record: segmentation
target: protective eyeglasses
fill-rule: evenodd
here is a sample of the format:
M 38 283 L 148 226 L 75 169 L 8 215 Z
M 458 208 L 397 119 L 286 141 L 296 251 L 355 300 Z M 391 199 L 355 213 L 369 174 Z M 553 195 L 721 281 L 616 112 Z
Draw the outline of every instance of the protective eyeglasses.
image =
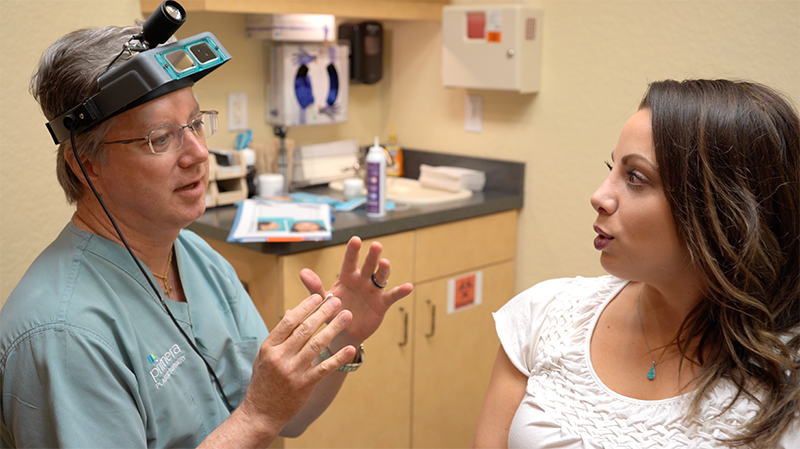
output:
M 140 138 L 123 140 L 108 142 L 101 142 L 104 144 L 128 144 L 146 140 L 150 149 L 153 154 L 165 154 L 179 150 L 182 146 L 184 138 L 184 129 L 188 128 L 199 138 L 204 139 L 215 134 L 218 128 L 218 111 L 213 110 L 209 111 L 202 111 L 186 125 L 171 125 L 159 128 L 150 132 L 147 136 Z

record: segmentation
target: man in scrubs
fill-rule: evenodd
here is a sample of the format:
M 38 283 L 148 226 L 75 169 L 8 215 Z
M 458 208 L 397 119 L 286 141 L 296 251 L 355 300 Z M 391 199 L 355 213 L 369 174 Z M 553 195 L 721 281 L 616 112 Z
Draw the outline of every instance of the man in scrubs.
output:
M 0 447 L 136 447 L 211 446 L 266 447 L 276 436 L 298 436 L 332 401 L 348 373 L 360 367 L 362 359 L 361 343 L 377 329 L 389 306 L 412 291 L 411 283 L 384 290 L 391 271 L 378 243 L 371 244 L 362 266 L 357 266 L 362 243 L 356 236 L 348 242 L 338 280 L 327 289 L 310 269 L 299 273 L 310 294 L 269 332 L 230 264 L 186 227 L 204 213 L 209 170 L 206 138 L 216 131 L 217 112 L 201 109 L 190 87 L 182 87 L 131 108 L 61 142 L 57 152 L 57 175 L 69 202 L 77 209 L 59 236 L 37 258 L 8 299 L 0 315 Z M 142 27 L 76 30 L 60 39 L 45 52 L 30 87 L 48 120 L 52 120 L 98 92 L 97 78 L 115 61 L 121 47 Z

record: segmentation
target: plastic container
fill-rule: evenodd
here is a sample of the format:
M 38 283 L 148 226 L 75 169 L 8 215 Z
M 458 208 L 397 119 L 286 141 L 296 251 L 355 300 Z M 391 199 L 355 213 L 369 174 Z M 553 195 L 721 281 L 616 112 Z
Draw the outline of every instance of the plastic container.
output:
M 380 146 L 378 137 L 376 136 L 374 141 L 374 145 L 370 147 L 365 160 L 367 168 L 366 177 L 367 195 L 366 216 L 369 218 L 383 218 L 386 214 L 386 157 L 384 153 L 384 149 Z
M 363 193 L 364 183 L 361 178 L 348 178 L 343 181 L 343 197 L 345 201 L 349 201 L 359 197 L 363 199 L 364 195 Z
M 257 176 L 257 184 L 258 196 L 262 197 L 279 196 L 284 194 L 284 178 L 281 174 L 271 173 L 261 174 Z
M 402 150 L 397 143 L 397 136 L 395 130 L 394 125 L 391 125 L 388 145 L 385 147 L 393 163 L 387 167 L 387 176 L 401 177 L 404 175 L 403 166 L 403 154 Z

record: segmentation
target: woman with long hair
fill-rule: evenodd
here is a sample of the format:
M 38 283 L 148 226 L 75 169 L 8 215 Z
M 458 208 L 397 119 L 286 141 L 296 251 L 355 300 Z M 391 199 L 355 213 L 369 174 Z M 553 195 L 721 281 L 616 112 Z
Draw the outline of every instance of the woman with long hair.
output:
M 755 83 L 723 80 L 689 80 L 652 82 L 637 111 L 625 125 L 608 164 L 611 173 L 590 200 L 597 213 L 594 242 L 607 277 L 547 280 L 520 294 L 494 315 L 501 344 L 474 440 L 475 447 L 759 447 L 800 447 L 800 335 L 800 121 L 794 107 L 773 89 Z

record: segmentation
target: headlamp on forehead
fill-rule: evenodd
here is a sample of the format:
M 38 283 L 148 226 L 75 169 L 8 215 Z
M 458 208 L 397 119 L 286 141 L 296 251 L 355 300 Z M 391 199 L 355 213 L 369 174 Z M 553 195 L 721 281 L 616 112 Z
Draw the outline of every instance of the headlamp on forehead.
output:
M 175 1 L 166 1 L 144 22 L 142 34 L 134 36 L 126 43 L 120 56 L 128 58 L 125 62 L 109 70 L 98 78 L 99 92 L 83 101 L 78 105 L 46 124 L 56 145 L 70 138 L 70 132 L 82 132 L 120 113 L 182 88 L 189 87 L 232 57 L 212 33 L 206 32 L 163 46 L 157 46 L 169 38 L 183 23 L 186 17 L 184 9 Z

